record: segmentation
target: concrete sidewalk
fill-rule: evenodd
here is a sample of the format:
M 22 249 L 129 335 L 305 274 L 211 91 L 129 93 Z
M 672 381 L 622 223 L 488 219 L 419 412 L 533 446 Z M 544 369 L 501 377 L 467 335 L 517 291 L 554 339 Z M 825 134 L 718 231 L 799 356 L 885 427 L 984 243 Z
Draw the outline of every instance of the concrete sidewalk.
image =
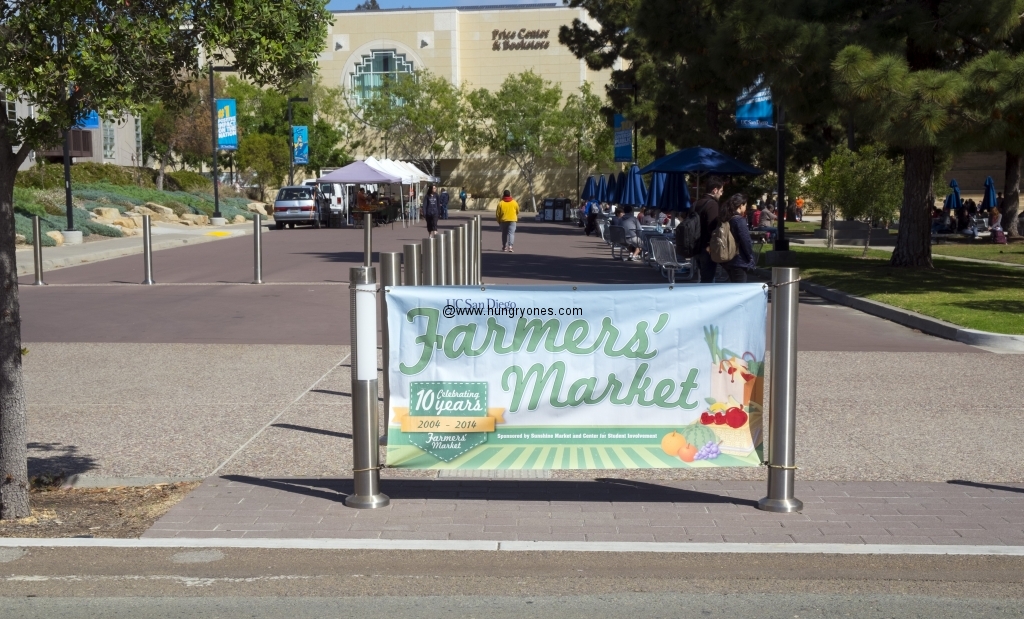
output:
M 765 495 L 765 482 L 719 481 L 655 482 L 615 479 L 584 481 L 526 480 L 434 480 L 384 479 L 381 489 L 393 499 L 390 506 L 374 510 L 358 510 L 345 507 L 342 500 L 352 491 L 350 479 L 225 476 L 209 478 L 147 531 L 143 538 L 285 538 L 606 542 L 633 542 L 637 551 L 656 543 L 846 544 L 1024 546 L 1024 484 L 876 482 L 797 482 L 797 496 L 805 503 L 802 513 L 776 514 L 756 510 L 756 501 Z

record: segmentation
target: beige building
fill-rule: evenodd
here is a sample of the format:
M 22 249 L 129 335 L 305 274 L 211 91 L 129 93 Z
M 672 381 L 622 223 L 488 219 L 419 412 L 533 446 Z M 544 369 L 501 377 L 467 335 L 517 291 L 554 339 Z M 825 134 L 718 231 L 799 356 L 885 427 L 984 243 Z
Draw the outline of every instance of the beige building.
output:
M 558 29 L 576 19 L 591 21 L 585 11 L 552 3 L 548 5 L 524 5 L 430 9 L 399 9 L 372 11 L 338 11 L 327 39 L 326 51 L 320 55 L 320 78 L 326 86 L 342 86 L 358 99 L 380 84 L 385 75 L 424 69 L 470 88 L 497 90 L 508 75 L 531 69 L 542 77 L 560 86 L 564 96 L 575 93 L 584 82 L 591 82 L 595 93 L 602 94 L 611 72 L 593 72 L 558 41 Z M 465 186 L 468 193 L 478 197 L 496 198 L 504 187 L 512 189 L 522 201 L 527 197 L 526 187 L 514 162 L 500 157 L 477 154 L 442 160 L 439 170 L 443 185 Z M 576 163 L 564 166 L 548 165 L 538 180 L 538 195 L 575 195 Z M 366 152 L 362 155 L 384 156 L 383 152 Z

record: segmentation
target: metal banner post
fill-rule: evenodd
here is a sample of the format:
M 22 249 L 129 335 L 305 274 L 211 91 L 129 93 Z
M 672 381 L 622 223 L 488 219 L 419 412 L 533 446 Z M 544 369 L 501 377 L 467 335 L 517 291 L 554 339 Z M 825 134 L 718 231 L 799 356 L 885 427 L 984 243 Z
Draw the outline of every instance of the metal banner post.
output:
M 466 239 L 466 249 L 467 285 L 478 285 L 479 283 L 476 279 L 476 238 L 475 217 L 468 225 Z
M 438 285 L 437 277 L 438 269 L 437 263 L 440 243 L 437 238 L 429 237 L 423 241 L 422 265 L 422 276 L 420 281 L 421 285 L 428 286 L 433 286 Z
M 364 265 L 362 266 L 368 267 L 372 266 L 372 214 L 368 212 L 364 212 L 363 216 L 364 238 Z
M 43 278 L 43 265 L 40 216 L 32 216 L 33 236 L 33 248 L 35 275 L 34 285 L 38 286 L 42 286 L 46 285 Z
M 407 286 L 418 286 L 422 284 L 421 269 L 421 248 L 419 244 L 407 244 L 403 246 L 404 254 L 404 280 L 403 284 Z
M 454 235 L 454 230 L 448 230 L 442 236 L 442 242 L 444 245 L 444 253 L 446 256 L 446 261 L 444 264 L 444 280 L 443 285 L 455 285 L 454 252 L 455 252 Z
M 483 285 L 482 274 L 482 220 L 480 215 L 475 216 L 476 252 L 476 285 Z
M 802 502 L 794 497 L 795 465 L 795 425 L 797 361 L 797 334 L 799 291 L 799 269 L 792 267 L 774 267 L 772 272 L 771 319 L 771 366 L 769 415 L 770 419 L 767 496 L 758 502 L 758 508 L 766 511 L 786 513 L 800 511 L 803 506 Z
M 152 285 L 156 283 L 153 278 L 152 259 L 152 247 L 150 221 L 150 215 L 143 215 L 143 233 L 144 267 L 144 278 L 143 285 Z
M 351 368 L 353 471 L 354 492 L 345 499 L 345 505 L 354 508 L 369 509 L 387 506 L 391 499 L 380 492 L 379 453 L 379 423 L 376 343 L 377 339 L 376 310 L 376 269 L 371 266 L 350 268 L 351 320 Z
M 450 237 L 450 232 L 446 231 L 436 236 L 437 242 L 437 253 L 435 285 L 450 285 L 450 281 L 447 276 L 449 269 L 448 264 L 451 258 L 449 251 L 450 247 L 450 242 L 445 239 Z
M 253 221 L 254 231 L 253 229 L 254 239 L 253 243 L 254 251 L 254 277 L 253 284 L 262 284 L 262 249 L 261 236 L 262 228 L 261 215 L 258 213 L 254 213 Z
M 464 285 L 463 274 L 463 270 L 465 258 L 463 251 L 463 244 L 464 228 L 461 226 L 456 226 L 452 231 L 452 244 L 453 248 L 452 255 L 452 266 L 453 276 L 451 285 Z
M 398 252 L 380 252 L 379 257 L 382 293 L 385 287 L 402 285 L 401 272 L 401 266 L 402 254 Z M 390 402 L 390 389 L 388 368 L 389 364 L 389 337 L 387 319 L 387 295 L 385 292 L 381 298 L 381 332 L 383 368 L 383 402 Z

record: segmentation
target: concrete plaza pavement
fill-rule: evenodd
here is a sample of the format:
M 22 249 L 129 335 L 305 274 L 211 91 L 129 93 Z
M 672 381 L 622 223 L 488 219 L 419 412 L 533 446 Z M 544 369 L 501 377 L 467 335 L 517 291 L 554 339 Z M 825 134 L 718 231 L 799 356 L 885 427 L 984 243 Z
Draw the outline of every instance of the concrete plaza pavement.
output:
M 396 490 L 393 507 L 361 514 L 340 506 L 351 475 L 347 271 L 362 259 L 360 230 L 273 230 L 264 237 L 266 286 L 251 286 L 251 238 L 240 238 L 155 253 L 157 287 L 138 286 L 141 259 L 136 255 L 49 273 L 50 287 L 21 287 L 26 383 L 29 394 L 32 469 L 111 478 L 208 478 L 202 487 L 162 519 L 149 535 L 228 537 L 253 536 L 418 537 L 501 539 L 645 539 L 741 539 L 804 541 L 804 535 L 862 544 L 884 539 L 889 543 L 1024 544 L 1019 518 L 1024 467 L 1017 456 L 1024 430 L 1009 411 L 1024 409 L 1020 392 L 988 397 L 992 364 L 1013 364 L 1013 359 L 936 338 L 809 297 L 802 298 L 798 394 L 798 495 L 809 503 L 805 514 L 766 517 L 749 504 L 763 494 L 764 469 L 552 471 L 552 481 L 436 479 L 433 471 L 384 470 L 385 484 Z M 497 226 L 485 215 L 484 279 L 487 283 L 664 282 L 654 271 L 637 264 L 611 261 L 604 244 L 565 224 L 522 223 L 513 255 L 497 251 Z M 423 227 L 400 228 L 375 228 L 375 250 L 396 250 L 425 236 Z M 624 508 L 596 496 L 606 491 L 631 497 Z M 510 521 L 512 511 L 536 512 Z

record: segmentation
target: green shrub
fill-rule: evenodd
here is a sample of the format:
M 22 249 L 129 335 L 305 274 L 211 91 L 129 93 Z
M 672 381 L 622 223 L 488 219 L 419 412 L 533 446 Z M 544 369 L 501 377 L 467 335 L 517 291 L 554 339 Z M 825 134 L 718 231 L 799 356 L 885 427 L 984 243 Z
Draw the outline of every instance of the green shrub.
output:
M 35 215 L 44 216 L 47 214 L 44 206 L 39 203 L 35 192 L 25 188 L 16 186 L 14 189 L 14 210 L 28 216 Z
M 213 188 L 211 180 L 199 173 L 187 170 L 183 170 L 166 174 L 165 177 L 173 180 L 177 190 L 189 192 L 196 191 L 207 191 L 212 192 Z
M 138 182 L 145 187 L 154 187 L 155 171 L 149 168 L 134 168 L 86 161 L 74 164 L 71 168 L 72 186 L 86 184 L 103 182 L 119 186 L 136 186 Z M 16 185 L 27 188 L 46 189 L 62 188 L 64 184 L 63 168 L 61 164 L 42 163 L 30 169 L 17 174 Z

